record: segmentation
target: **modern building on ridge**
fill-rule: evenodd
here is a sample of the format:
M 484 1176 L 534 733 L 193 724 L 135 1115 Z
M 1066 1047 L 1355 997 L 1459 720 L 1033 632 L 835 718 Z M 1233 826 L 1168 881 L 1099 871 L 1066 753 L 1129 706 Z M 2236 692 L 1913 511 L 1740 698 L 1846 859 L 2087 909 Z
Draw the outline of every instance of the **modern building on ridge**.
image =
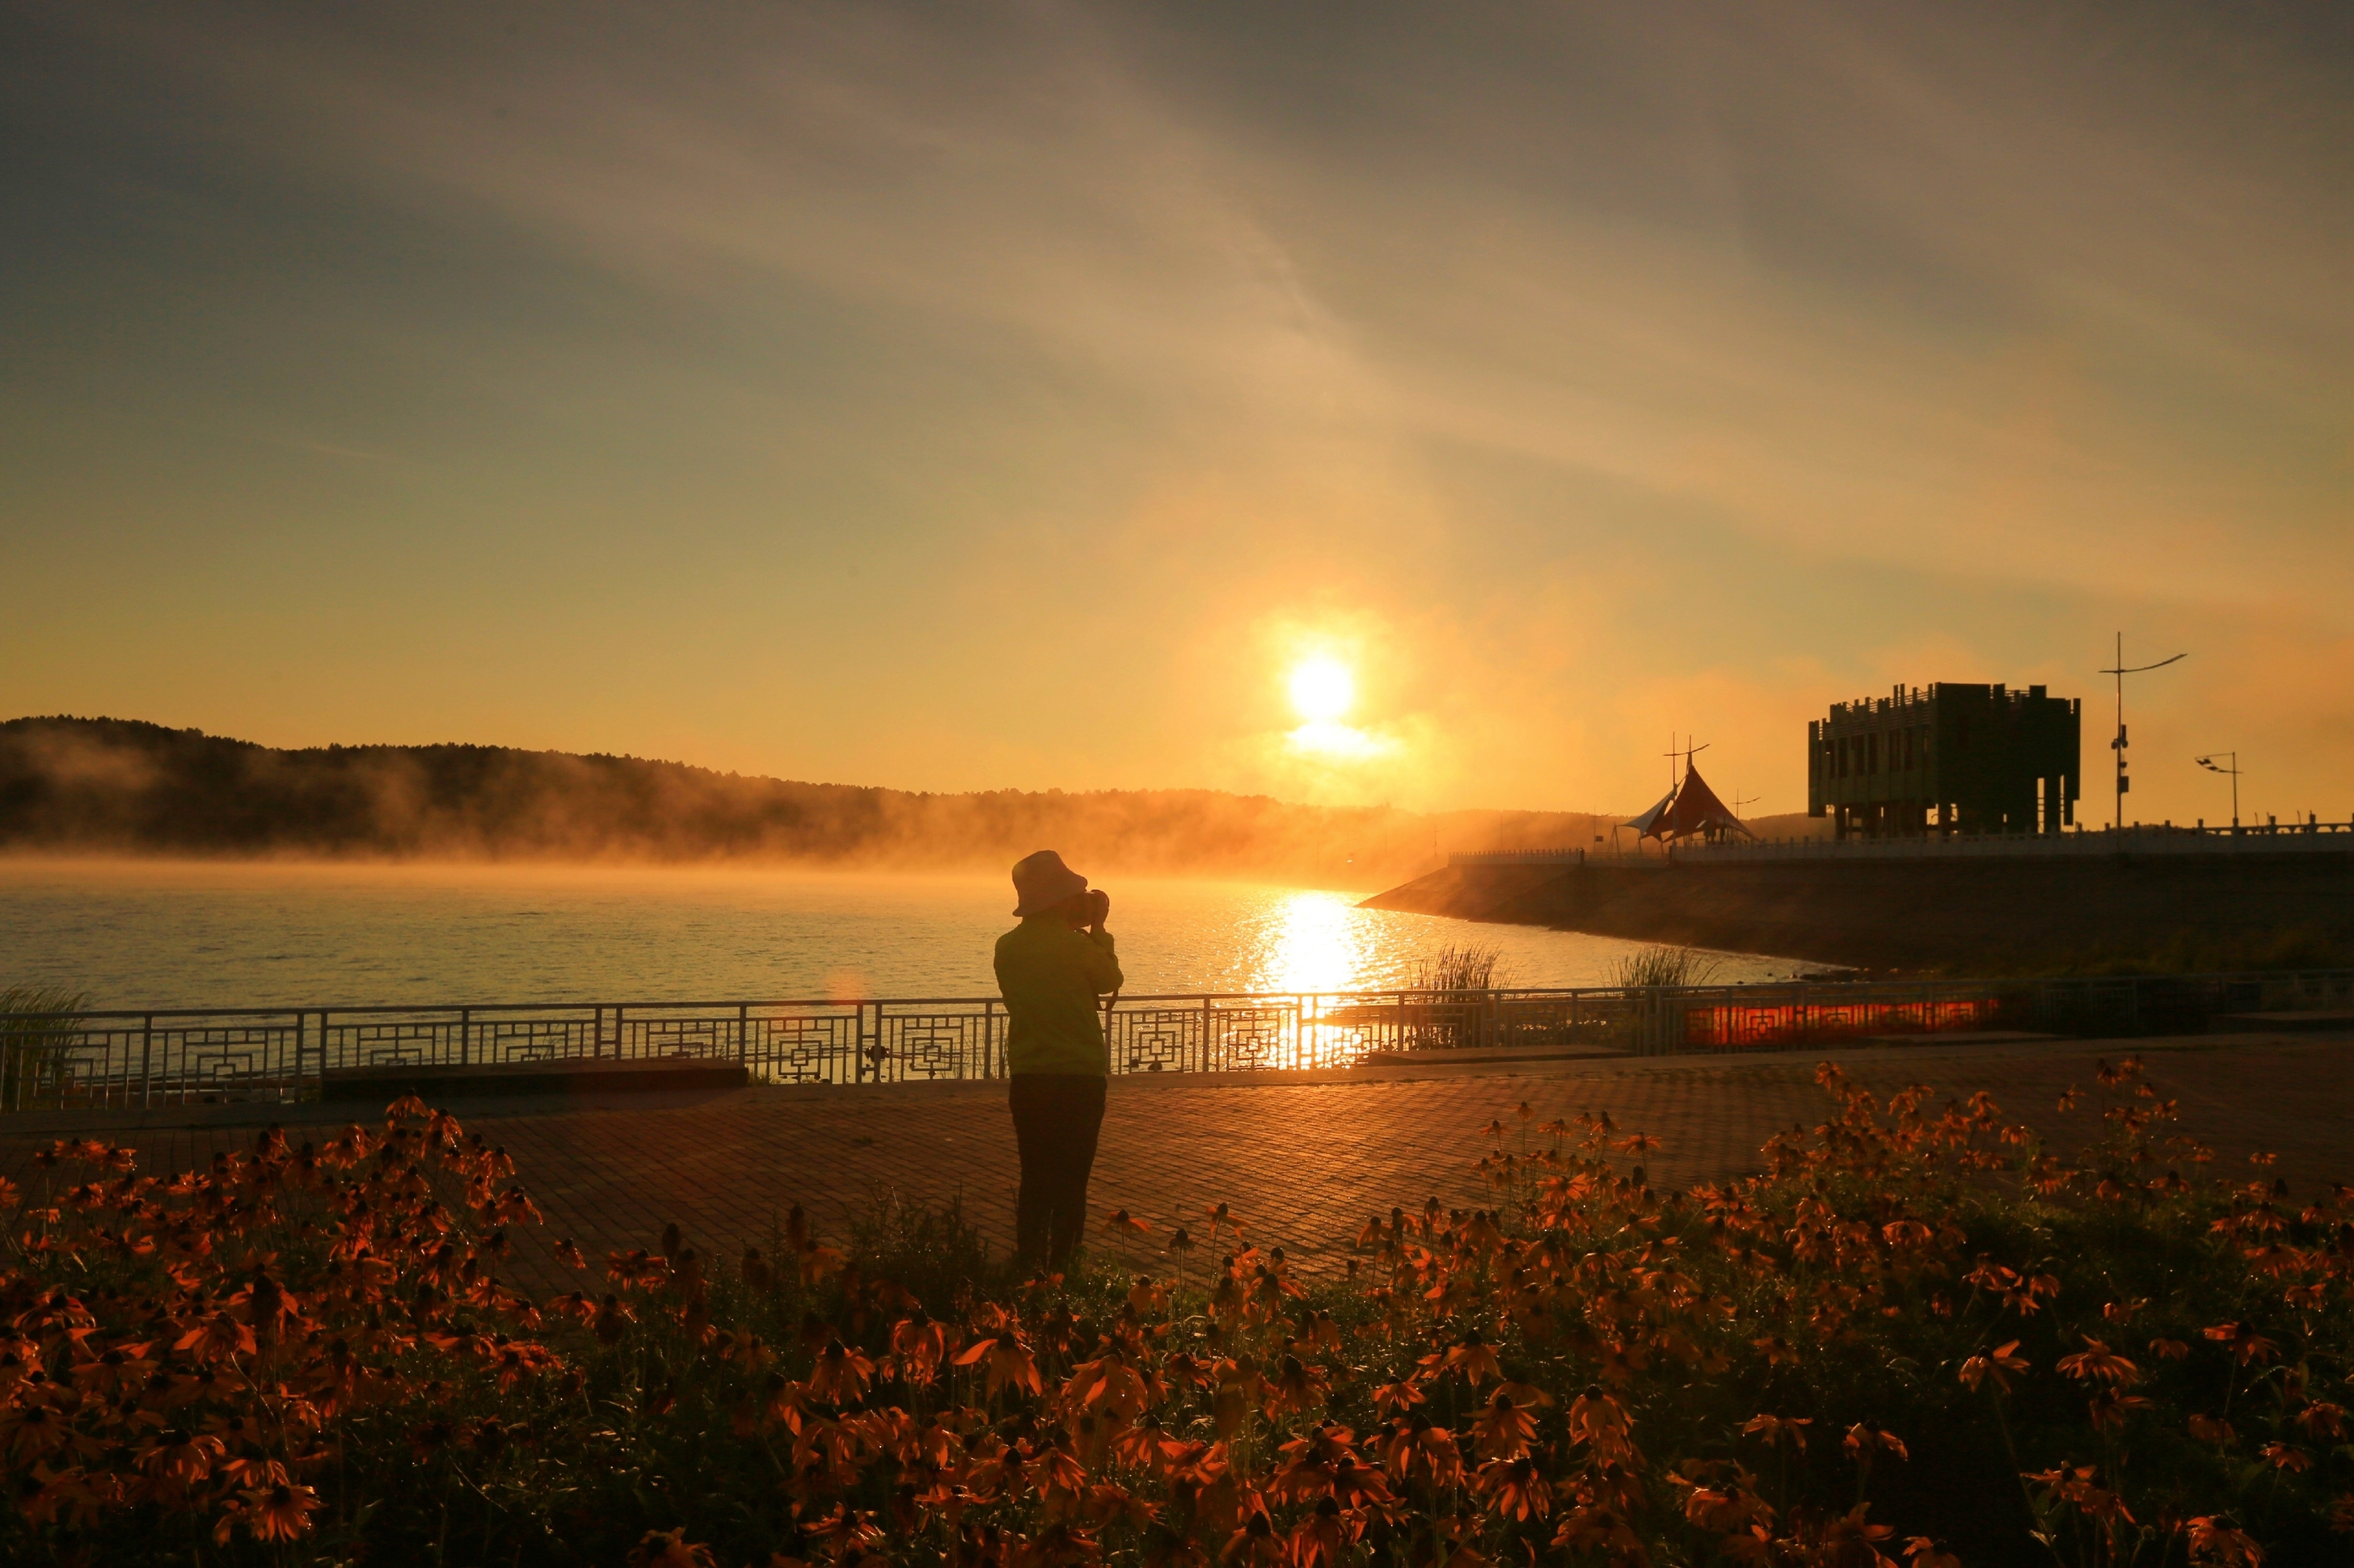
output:
M 1890 696 L 1831 705 L 1828 717 L 1808 724 L 1808 815 L 1834 817 L 1836 837 L 1917 837 L 1928 834 L 2057 832 L 2073 824 L 2081 782 L 2081 700 L 2049 696 L 2043 685 L 2013 692 L 2000 684 L 1938 683 L 1925 689 L 1896 687 Z

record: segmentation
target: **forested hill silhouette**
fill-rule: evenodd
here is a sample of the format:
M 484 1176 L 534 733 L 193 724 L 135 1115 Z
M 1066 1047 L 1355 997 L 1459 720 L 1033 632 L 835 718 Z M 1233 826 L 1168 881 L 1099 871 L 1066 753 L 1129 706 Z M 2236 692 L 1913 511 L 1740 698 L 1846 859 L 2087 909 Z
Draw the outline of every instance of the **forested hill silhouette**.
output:
M 857 866 L 1000 868 L 1040 844 L 1055 846 L 1081 866 L 1139 873 L 1304 875 L 1374 882 L 1429 866 L 1436 851 L 1590 844 L 1610 819 L 1580 813 L 1464 811 L 1429 816 L 1384 809 L 1317 808 L 1206 790 L 935 794 L 738 776 L 672 762 L 465 745 L 336 747 L 286 750 L 133 720 L 39 717 L 0 723 L 0 846 L 16 850 L 210 855 L 700 862 L 739 859 Z

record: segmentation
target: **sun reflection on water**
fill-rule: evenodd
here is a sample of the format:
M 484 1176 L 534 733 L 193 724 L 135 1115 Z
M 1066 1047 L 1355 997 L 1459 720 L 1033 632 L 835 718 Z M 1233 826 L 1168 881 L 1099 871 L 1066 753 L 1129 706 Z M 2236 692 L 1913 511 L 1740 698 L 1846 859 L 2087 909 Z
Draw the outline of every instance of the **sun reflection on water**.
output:
M 1263 990 L 1302 991 L 1329 991 L 1347 989 L 1357 982 L 1363 965 L 1362 922 L 1354 921 L 1349 901 L 1337 894 L 1298 890 L 1285 895 L 1273 912 L 1258 985 Z
M 1321 890 L 1280 890 L 1258 912 L 1254 929 L 1237 932 L 1257 949 L 1249 984 L 1255 989 L 1270 991 L 1329 992 L 1394 987 L 1407 982 L 1413 957 L 1416 918 L 1384 915 L 1358 907 L 1353 895 Z

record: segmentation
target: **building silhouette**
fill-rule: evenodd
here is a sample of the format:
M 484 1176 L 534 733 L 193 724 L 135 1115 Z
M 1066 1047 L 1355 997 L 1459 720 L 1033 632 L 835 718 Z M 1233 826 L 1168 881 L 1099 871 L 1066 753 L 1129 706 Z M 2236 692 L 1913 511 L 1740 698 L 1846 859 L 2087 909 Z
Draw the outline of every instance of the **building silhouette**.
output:
M 1938 683 L 1925 688 L 1896 687 L 1890 696 L 1832 705 L 1826 719 L 1810 721 L 1808 732 L 1808 815 L 1834 818 L 1836 837 L 1919 837 L 1928 834 L 2055 833 L 2073 824 L 2081 779 L 2081 700 L 2050 696 L 2041 684 L 2014 692 L 2000 684 Z

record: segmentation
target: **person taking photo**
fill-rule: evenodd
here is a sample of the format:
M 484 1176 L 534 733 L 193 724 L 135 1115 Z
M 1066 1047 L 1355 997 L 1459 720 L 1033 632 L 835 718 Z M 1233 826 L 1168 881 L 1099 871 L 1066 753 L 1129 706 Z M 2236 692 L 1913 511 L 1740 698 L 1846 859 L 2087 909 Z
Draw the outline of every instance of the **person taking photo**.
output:
M 1084 1234 L 1087 1192 L 1106 1099 L 1109 1054 L 1097 999 L 1118 991 L 1124 983 L 1112 935 L 1105 928 L 1110 900 L 1048 849 L 1028 855 L 1012 869 L 1021 925 L 1001 936 L 994 948 L 994 969 L 1009 1019 L 1007 1044 L 1011 1110 L 1016 1134 L 1021 1171 L 1016 1213 L 1016 1257 L 1026 1266 L 1064 1267 Z

